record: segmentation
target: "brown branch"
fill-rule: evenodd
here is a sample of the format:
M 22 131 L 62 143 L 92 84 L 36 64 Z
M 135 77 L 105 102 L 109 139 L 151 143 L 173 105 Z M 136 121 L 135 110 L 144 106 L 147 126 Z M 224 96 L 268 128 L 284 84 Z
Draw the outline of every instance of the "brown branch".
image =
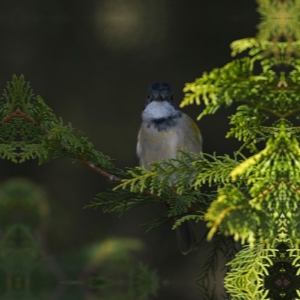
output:
M 50 132 L 38 123 L 29 115 L 23 112 L 18 108 L 18 109 L 4 118 L 0 124 L 1 125 L 2 125 L 7 122 L 14 118 L 23 118 L 41 130 L 48 136 L 50 135 Z M 111 181 L 118 183 L 121 183 L 122 179 L 96 166 L 84 158 L 77 158 L 76 161 L 86 166 L 102 176 L 107 178 Z M 153 193 L 152 194 L 149 190 L 145 190 L 141 193 L 146 196 L 158 197 L 157 194 Z M 187 209 L 194 212 L 198 210 L 193 206 L 192 206 Z M 61 143 L 62 148 L 68 149 L 69 147 L 68 146 Z M 166 202 L 166 200 L 163 201 Z
M 300 111 L 300 108 L 296 108 L 298 109 L 295 109 L 287 113 L 281 115 L 281 118 L 285 118 L 296 113 Z
M 285 179 L 281 179 L 281 182 L 283 182 L 293 190 L 297 193 L 300 194 L 300 190 L 295 186 L 286 180 Z
M 97 173 L 107 178 L 112 181 L 119 183 L 123 180 L 122 179 L 101 169 L 97 167 L 91 163 L 83 159 L 77 159 L 78 162 L 83 164 L 85 165 Z
M 18 108 L 12 113 L 6 116 L 0 123 L 1 126 L 5 123 L 9 122 L 11 119 L 16 118 L 23 118 L 29 122 L 33 124 L 33 125 L 41 130 L 48 136 L 50 135 L 50 132 L 38 123 L 29 115 L 25 113 Z M 85 165 L 99 174 L 107 178 L 112 181 L 114 181 L 118 183 L 120 183 L 122 179 L 101 169 L 97 167 L 91 163 L 83 159 L 78 158 L 77 161 Z M 62 147 L 68 149 L 68 145 L 61 144 Z
M 11 119 L 16 118 L 23 118 L 34 125 L 34 126 L 39 128 L 41 130 L 46 134 L 49 135 L 49 131 L 47 130 L 38 123 L 34 121 L 34 119 L 29 115 L 23 112 L 18 108 L 14 111 L 14 112 L 6 116 L 0 123 L 0 125 L 4 125 L 4 123 L 9 122 Z

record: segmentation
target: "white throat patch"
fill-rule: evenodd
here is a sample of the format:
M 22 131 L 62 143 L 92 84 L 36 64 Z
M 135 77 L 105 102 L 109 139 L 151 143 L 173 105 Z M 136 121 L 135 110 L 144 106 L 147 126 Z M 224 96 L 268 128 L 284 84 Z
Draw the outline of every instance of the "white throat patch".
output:
M 142 113 L 142 117 L 143 121 L 150 121 L 156 119 L 168 118 L 173 116 L 177 116 L 178 112 L 169 102 L 165 101 L 160 102 L 156 101 L 151 101 L 146 107 Z

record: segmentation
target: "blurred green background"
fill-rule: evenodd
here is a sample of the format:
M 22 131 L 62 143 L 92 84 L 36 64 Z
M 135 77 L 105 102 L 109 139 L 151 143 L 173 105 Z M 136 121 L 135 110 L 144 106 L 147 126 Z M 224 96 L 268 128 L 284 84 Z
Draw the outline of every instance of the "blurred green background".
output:
M 175 102 L 179 103 L 183 97 L 182 90 L 186 82 L 190 82 L 215 67 L 220 67 L 231 60 L 229 44 L 236 39 L 254 36 L 259 19 L 254 0 L 192 0 L 187 2 L 170 0 L 27 0 L 19 1 L 1 0 L 0 5 L 0 89 L 4 87 L 13 74 L 24 74 L 26 80 L 30 81 L 35 93 L 40 94 L 56 114 L 86 134 L 97 149 L 115 159 L 116 166 L 122 168 L 135 166 L 138 162 L 135 154 L 136 138 L 140 122 L 140 114 L 150 83 L 164 80 L 173 86 Z M 65 268 L 67 279 L 76 281 L 86 262 L 80 263 L 79 255 L 94 245 L 109 240 L 131 239 L 141 247 L 132 248 L 132 264 L 145 263 L 151 271 L 156 269 L 162 283 L 155 299 L 191 300 L 199 299 L 195 282 L 202 263 L 205 259 L 205 242 L 202 248 L 186 256 L 181 255 L 177 247 L 175 234 L 170 230 L 171 223 L 145 234 L 146 228 L 138 225 L 151 221 L 165 207 L 143 207 L 127 213 L 121 217 L 113 214 L 103 214 L 100 210 L 82 209 L 99 192 L 111 187 L 104 179 L 83 166 L 61 158 L 39 167 L 35 160 L 19 165 L 2 160 L 0 169 L 1 183 L 16 176 L 26 178 L 43 190 L 47 197 L 49 211 L 47 225 L 41 234 L 47 245 L 47 253 L 55 259 L 60 268 Z M 219 154 L 230 153 L 239 146 L 237 141 L 224 139 L 229 128 L 227 116 L 232 112 L 228 108 L 198 122 L 204 139 L 204 151 L 211 154 L 215 151 Z M 73 293 L 80 299 L 89 299 L 85 290 L 74 284 Z M 194 106 L 183 110 L 195 119 L 201 108 Z M 73 272 L 67 266 L 71 256 L 78 263 Z M 61 291 L 56 295 L 44 299 L 67 299 Z M 201 233 L 205 233 L 205 224 L 198 227 Z

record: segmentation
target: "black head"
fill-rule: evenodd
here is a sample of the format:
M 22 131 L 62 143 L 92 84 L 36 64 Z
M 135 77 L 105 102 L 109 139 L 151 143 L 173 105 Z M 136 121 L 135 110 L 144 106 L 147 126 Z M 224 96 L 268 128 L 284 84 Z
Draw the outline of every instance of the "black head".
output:
M 146 104 L 148 104 L 153 101 L 167 101 L 173 104 L 173 93 L 171 85 L 162 82 L 160 83 L 154 83 L 149 86 L 149 90 L 148 95 L 146 102 Z

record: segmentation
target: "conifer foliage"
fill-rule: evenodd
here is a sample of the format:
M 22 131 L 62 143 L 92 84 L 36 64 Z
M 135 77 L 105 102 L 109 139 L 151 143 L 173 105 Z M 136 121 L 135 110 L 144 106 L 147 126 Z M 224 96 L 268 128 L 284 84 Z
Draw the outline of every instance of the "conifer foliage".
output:
M 297 280 L 299 274 L 300 216 L 299 204 L 300 200 L 300 126 L 300 0 L 258 0 L 259 11 L 263 18 L 258 27 L 259 31 L 256 37 L 238 40 L 231 44 L 232 54 L 235 58 L 223 67 L 207 72 L 184 88 L 185 96 L 180 106 L 206 104 L 198 119 L 236 103 L 236 112 L 230 116 L 231 128 L 226 137 L 234 137 L 241 141 L 241 147 L 233 153 L 221 156 L 204 153 L 193 154 L 180 151 L 177 158 L 152 163 L 152 171 L 137 167 L 124 171 L 115 167 L 109 157 L 95 150 L 91 142 L 81 133 L 75 132 L 70 124 L 66 125 L 56 117 L 40 96 L 35 96 L 23 76 L 15 76 L 7 85 L 0 106 L 0 157 L 18 163 L 37 158 L 40 164 L 57 157 L 67 157 L 85 165 L 116 184 L 112 191 L 100 193 L 88 207 L 101 207 L 104 212 L 124 212 L 141 205 L 151 203 L 160 203 L 169 209 L 148 224 L 149 230 L 169 220 L 173 221 L 173 229 L 188 220 L 205 221 L 209 227 L 208 240 L 212 240 L 216 233 L 227 236 L 233 236 L 234 240 L 243 243 L 244 247 L 229 264 L 230 270 L 225 277 L 225 287 L 232 299 L 280 299 L 300 299 L 300 286 Z M 276 264 L 284 264 L 284 268 L 276 268 Z

